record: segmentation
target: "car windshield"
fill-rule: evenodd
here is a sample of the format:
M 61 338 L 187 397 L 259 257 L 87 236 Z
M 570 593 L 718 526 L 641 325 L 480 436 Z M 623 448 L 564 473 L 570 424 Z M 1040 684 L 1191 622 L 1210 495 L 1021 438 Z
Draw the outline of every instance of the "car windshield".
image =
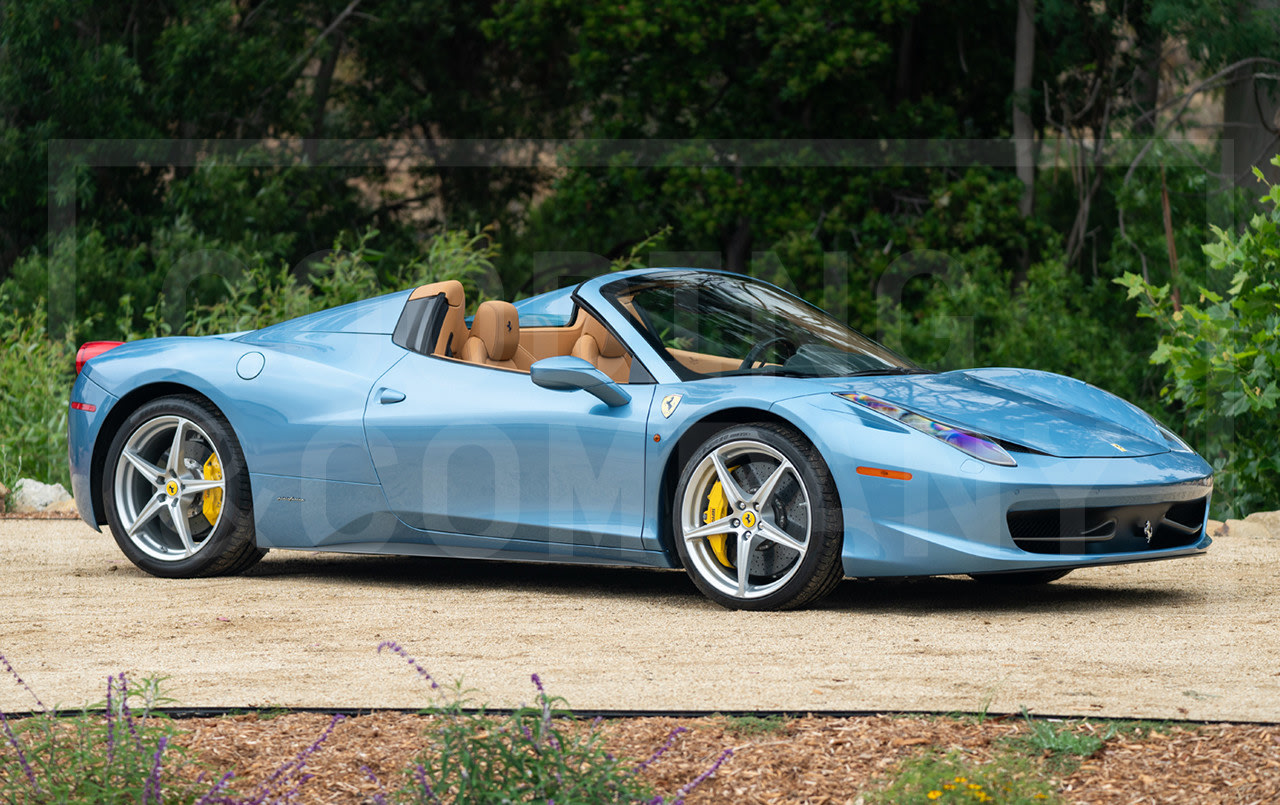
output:
M 920 373 L 924 370 L 885 347 L 851 329 L 819 309 L 768 284 L 743 276 L 684 270 L 621 278 L 602 287 L 601 294 L 626 316 L 681 379 L 748 374 L 814 377 Z

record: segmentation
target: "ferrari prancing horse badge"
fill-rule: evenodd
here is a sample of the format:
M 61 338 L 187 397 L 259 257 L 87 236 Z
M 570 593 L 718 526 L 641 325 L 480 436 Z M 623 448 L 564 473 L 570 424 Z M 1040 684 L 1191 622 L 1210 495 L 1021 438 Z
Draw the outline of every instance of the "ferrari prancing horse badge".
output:
M 669 418 L 674 412 L 682 399 L 682 395 L 678 394 L 672 394 L 664 397 L 661 404 L 661 408 L 664 418 Z

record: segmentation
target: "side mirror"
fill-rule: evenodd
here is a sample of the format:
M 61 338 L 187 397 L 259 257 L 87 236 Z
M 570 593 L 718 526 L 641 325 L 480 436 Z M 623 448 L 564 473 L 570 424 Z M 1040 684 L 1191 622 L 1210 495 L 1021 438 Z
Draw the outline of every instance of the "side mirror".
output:
M 556 356 L 537 361 L 530 368 L 531 378 L 534 384 L 547 389 L 564 391 L 583 390 L 593 395 L 610 407 L 620 407 L 630 403 L 631 397 L 622 388 L 589 362 L 580 358 L 569 356 Z

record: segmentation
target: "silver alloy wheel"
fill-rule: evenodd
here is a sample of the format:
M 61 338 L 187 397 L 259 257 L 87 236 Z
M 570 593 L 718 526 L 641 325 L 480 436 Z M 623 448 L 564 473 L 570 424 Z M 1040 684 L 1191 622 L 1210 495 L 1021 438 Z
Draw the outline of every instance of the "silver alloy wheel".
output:
M 682 493 L 680 521 L 683 539 L 694 569 L 702 579 L 727 596 L 742 599 L 758 599 L 779 590 L 795 576 L 808 552 L 812 527 L 809 495 L 799 471 L 781 452 L 758 440 L 737 440 L 716 447 L 697 465 Z M 727 514 L 710 522 L 704 522 L 709 500 L 717 481 L 727 502 Z M 717 556 L 710 540 L 722 534 L 727 535 L 725 551 L 733 556 L 732 566 L 726 566 Z
M 168 563 L 189 559 L 205 547 L 227 508 L 223 479 L 204 478 L 204 465 L 212 454 L 221 466 L 222 460 L 207 433 L 192 420 L 176 415 L 165 415 L 149 420 L 136 429 L 124 445 L 115 470 L 114 497 L 117 513 L 131 543 L 149 557 Z M 217 489 L 225 494 L 212 523 L 205 517 L 202 505 L 205 493 Z

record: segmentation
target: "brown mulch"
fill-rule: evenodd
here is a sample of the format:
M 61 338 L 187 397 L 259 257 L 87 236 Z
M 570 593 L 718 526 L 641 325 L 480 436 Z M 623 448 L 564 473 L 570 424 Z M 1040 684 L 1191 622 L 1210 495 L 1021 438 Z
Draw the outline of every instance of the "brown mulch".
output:
M 600 727 L 610 748 L 620 756 L 644 759 L 679 725 L 689 729 L 646 775 L 658 792 L 669 796 L 709 767 L 727 747 L 735 754 L 687 800 L 691 803 L 856 803 L 858 793 L 893 771 L 897 764 L 932 748 L 963 753 L 978 763 L 993 757 L 999 740 L 1027 730 L 1021 718 L 967 719 L 879 716 L 850 718 L 812 717 L 792 719 L 770 733 L 747 735 L 735 731 L 731 720 L 716 716 L 691 719 L 648 717 L 606 720 Z M 1158 729 L 1124 730 L 1062 781 L 1061 794 L 1070 803 L 1280 803 L 1280 726 L 1250 724 L 1172 725 Z M 369 803 L 379 787 L 362 768 L 376 776 L 385 792 L 399 787 L 415 753 L 422 748 L 428 717 L 392 712 L 344 718 L 305 766 L 312 778 L 299 789 L 300 801 L 311 803 Z M 190 750 L 190 756 L 220 774 L 235 771 L 234 788 L 246 794 L 315 741 L 330 724 L 330 715 L 294 713 L 268 717 L 255 714 L 179 721 L 178 743 Z M 1092 721 L 1080 727 L 1106 734 L 1108 723 Z

